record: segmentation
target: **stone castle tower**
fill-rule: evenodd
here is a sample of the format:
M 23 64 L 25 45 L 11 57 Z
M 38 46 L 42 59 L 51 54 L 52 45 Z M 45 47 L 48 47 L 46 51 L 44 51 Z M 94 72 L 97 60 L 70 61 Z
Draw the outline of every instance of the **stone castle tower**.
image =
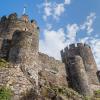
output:
M 10 14 L 8 17 L 4 16 L 3 16 L 0 21 L 0 58 L 5 60 L 9 62 L 9 66 L 6 68 L 0 69 L 0 86 L 5 85 L 10 87 L 13 92 L 14 96 L 13 96 L 12 100 L 20 100 L 23 96 L 22 94 L 33 89 L 37 92 L 40 93 L 40 92 L 45 85 L 50 86 L 56 85 L 57 86 L 69 87 L 83 95 L 91 95 L 94 90 L 96 89 L 100 89 L 100 85 L 96 75 L 97 69 L 96 65 L 91 49 L 88 45 L 79 43 L 76 46 L 73 44 L 61 51 L 62 61 L 56 60 L 54 58 L 40 52 L 39 51 L 39 28 L 35 20 L 29 20 L 28 15 L 24 14 L 19 18 L 16 13 L 12 13 L 14 14 Z
M 13 92 L 14 96 L 12 99 L 13 100 L 20 100 L 18 99 L 22 98 L 22 94 L 28 92 L 26 91 L 31 91 L 31 89 L 36 90 L 34 91 L 39 92 L 39 86 L 44 86 L 44 84 L 53 84 L 62 86 L 67 86 L 66 75 L 64 64 L 61 62 L 56 60 L 52 57 L 50 57 L 44 54 L 39 52 L 39 28 L 35 20 L 31 20 L 31 22 L 26 14 L 23 15 L 19 18 L 16 13 L 14 13 L 7 16 L 5 16 L 1 17 L 0 24 L 0 57 L 1 59 L 5 59 L 8 63 L 9 61 L 9 66 L 6 68 L 0 69 L 0 86 L 5 85 L 9 87 L 10 87 Z M 41 73 L 41 77 L 40 75 Z M 57 73 L 57 77 L 56 75 Z
M 0 39 L 1 43 L 0 41 L 1 48 L 0 55 L 1 53 L 1 58 L 7 59 L 8 61 L 13 63 L 14 64 L 19 65 L 17 64 L 21 64 L 23 65 L 22 68 L 24 68 L 30 65 L 32 68 L 37 69 L 33 67 L 35 67 L 38 66 L 34 64 L 37 64 L 38 52 L 38 45 L 39 41 L 38 38 L 39 28 L 34 20 L 29 21 L 29 19 L 27 15 L 25 14 L 21 16 L 23 17 L 19 18 L 18 18 L 16 13 L 14 13 L 10 15 L 9 14 L 8 18 L 5 16 L 2 17 L 0 23 Z M 33 61 L 33 62 L 31 61 L 32 59 Z
M 75 44 L 73 44 L 69 45 L 69 49 L 67 46 L 64 50 L 64 52 L 62 49 L 61 53 L 62 57 L 62 61 L 65 63 L 66 67 L 66 71 L 68 75 L 69 84 L 70 84 L 73 89 L 81 93 L 82 94 L 86 95 L 87 94 L 91 94 L 91 93 L 93 89 L 92 87 L 95 87 L 96 89 L 96 85 L 99 85 L 99 82 L 97 76 L 97 68 L 92 52 L 91 47 L 89 45 L 80 43 L 79 44 L 78 42 L 76 47 Z
M 9 49 L 10 47 L 8 46 L 11 46 L 10 44 L 14 45 L 18 42 L 20 42 L 18 41 L 21 40 L 25 39 L 25 35 L 24 32 L 26 32 L 27 33 L 27 36 L 29 36 L 31 37 L 32 41 L 31 40 L 33 47 L 34 45 L 34 49 L 35 53 L 37 51 L 38 53 L 38 41 L 39 43 L 38 37 L 39 29 L 35 21 L 34 20 L 30 20 L 32 21 L 30 22 L 27 15 L 22 15 L 22 17 L 20 18 L 18 18 L 16 13 L 9 15 L 8 18 L 5 16 L 2 17 L 0 23 L 0 41 L 1 53 L 1 57 L 7 58 L 8 60 L 7 53 L 8 51 L 9 53 Z M 14 41 L 16 41 L 16 43 L 14 44 Z M 27 42 L 28 40 L 29 37 L 27 38 Z M 28 32 L 29 33 L 31 34 L 28 35 Z M 19 39 L 19 40 L 15 40 L 17 39 L 15 38 Z M 18 33 L 20 34 L 17 34 Z
M 12 73 L 15 70 L 18 72 L 12 77 L 16 76 L 16 81 L 18 82 L 14 85 L 12 86 L 15 87 L 19 84 L 20 80 L 23 80 L 23 81 L 20 85 L 23 84 L 24 84 L 24 88 L 25 86 L 37 88 L 38 84 L 38 52 L 39 46 L 38 48 L 39 40 L 39 27 L 37 25 L 36 21 L 34 20 L 29 21 L 29 19 L 27 15 L 25 14 L 20 18 L 19 19 L 16 13 L 12 13 L 14 14 L 10 14 L 8 17 L 4 16 L 1 18 L 0 23 L 0 58 L 7 60 L 10 64 L 10 68 L 12 66 L 13 68 L 9 70 L 12 70 Z M 30 81 L 33 84 L 35 85 L 33 87 L 29 82 Z M 23 89 L 23 85 L 20 87 L 19 88 L 20 91 L 22 87 Z M 18 79 L 18 78 L 21 74 L 21 79 Z M 16 67 L 18 69 L 16 69 L 12 69 Z M 16 74 L 19 73 L 20 73 L 20 75 L 18 75 Z M 10 85 L 9 82 L 6 84 Z M 12 76 L 7 75 L 10 77 Z M 27 81 L 24 82 L 24 81 L 25 80 Z M 24 77 L 26 76 L 27 78 Z M 9 71 L 8 73 L 10 73 Z M 28 78 L 28 81 L 27 80 Z

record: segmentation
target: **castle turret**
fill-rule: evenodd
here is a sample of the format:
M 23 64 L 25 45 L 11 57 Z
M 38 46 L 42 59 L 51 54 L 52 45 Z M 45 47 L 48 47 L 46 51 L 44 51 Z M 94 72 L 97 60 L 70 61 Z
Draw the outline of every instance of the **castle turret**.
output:
M 70 73 L 71 82 L 73 89 L 77 91 L 81 94 L 85 95 L 89 94 L 87 95 L 91 95 L 92 92 L 90 87 L 89 84 L 88 78 L 86 73 L 82 59 L 80 56 L 77 56 L 69 58 L 68 62 L 69 60 L 69 67 L 68 65 Z
M 22 17 L 18 18 L 16 13 L 12 13 L 14 14 L 10 14 L 8 17 L 4 16 L 1 18 L 0 23 L 0 57 L 9 60 L 9 62 L 15 66 L 13 67 L 17 66 L 21 68 L 26 76 L 27 76 L 32 83 L 36 85 L 38 84 L 38 58 L 39 42 L 39 28 L 35 20 L 29 20 L 28 15 L 24 14 L 23 13 Z
M 29 80 L 33 82 L 33 84 L 37 85 L 38 83 L 38 53 L 39 39 L 38 35 L 39 29 L 35 21 L 29 21 L 28 17 L 27 15 L 23 15 L 21 19 L 19 20 L 17 20 L 17 24 L 19 29 L 18 29 L 14 32 L 12 38 L 11 43 L 10 47 L 11 46 L 9 54 L 9 61 L 14 64 L 20 66 L 23 71 L 23 72 L 27 72 L 25 74 L 29 77 L 31 78 L 28 78 L 32 80 Z M 20 22 L 21 20 L 21 24 Z
M 90 46 L 86 45 L 87 44 L 78 43 L 77 46 L 74 44 L 69 45 L 69 47 L 67 47 L 63 50 L 65 51 L 61 51 L 62 61 L 65 63 L 66 71 L 69 77 L 68 80 L 69 78 L 69 85 L 74 89 L 82 94 L 87 95 L 85 94 L 90 95 L 88 94 L 92 93 L 92 90 L 90 93 L 92 83 L 93 84 L 98 85 L 99 83 L 98 79 L 96 74 L 97 70 L 96 64 L 91 50 Z M 90 86 L 90 90 L 89 88 Z
M 36 22 L 34 21 L 29 21 L 28 16 L 25 14 L 21 16 L 23 17 L 19 18 L 18 18 L 16 13 L 12 13 L 14 14 L 10 14 L 8 17 L 4 16 L 1 18 L 0 25 L 0 47 L 3 47 L 1 48 L 0 49 L 0 54 L 2 54 L 2 56 L 0 56 L 0 57 L 7 58 L 7 57 L 4 56 L 4 57 L 3 56 L 3 51 L 1 50 L 5 50 L 2 48 L 6 48 L 5 47 L 1 45 L 5 43 L 2 42 L 5 41 L 11 41 L 12 39 L 12 35 L 13 37 L 14 32 L 16 32 L 16 30 L 22 31 L 26 31 L 32 33 L 32 39 L 33 37 L 32 41 L 33 41 L 32 45 L 34 46 L 34 50 L 38 50 L 38 45 L 39 41 L 38 37 L 39 39 L 38 34 L 39 36 L 38 32 L 39 34 L 39 29 Z M 9 44 L 5 44 L 5 45 L 9 45 L 8 47 L 10 48 L 10 46 L 9 43 L 7 42 Z M 8 50 L 7 52 L 9 52 Z

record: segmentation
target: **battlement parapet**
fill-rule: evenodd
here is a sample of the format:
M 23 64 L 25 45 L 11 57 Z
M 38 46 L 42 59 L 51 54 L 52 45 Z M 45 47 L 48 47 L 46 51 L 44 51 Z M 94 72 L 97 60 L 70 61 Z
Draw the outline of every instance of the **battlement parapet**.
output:
M 61 53 L 62 61 L 65 62 L 66 62 L 66 59 L 70 57 L 73 57 L 77 55 L 82 56 L 83 52 L 84 52 L 88 51 L 87 52 L 92 49 L 90 47 L 88 44 L 82 43 L 78 43 L 76 44 L 71 44 L 63 49 L 62 51 L 61 49 Z
M 25 15 L 25 14 L 20 17 L 18 17 L 16 13 L 14 13 L 10 14 L 11 15 L 1 17 L 0 22 L 0 34 L 1 32 L 0 36 L 3 38 L 7 38 L 12 39 L 12 37 L 13 33 L 17 30 L 24 31 L 30 31 L 28 32 L 32 33 L 38 37 L 38 33 L 40 32 L 37 22 L 34 20 L 29 20 L 29 19 L 28 15 Z
M 84 47 L 84 44 L 82 43 L 77 43 L 77 47 Z
M 22 15 L 22 17 L 17 17 L 19 16 L 15 13 L 13 13 L 7 16 L 4 16 L 0 18 L 0 24 L 8 22 L 8 23 L 16 21 L 25 22 L 26 24 L 29 23 L 33 26 L 34 26 L 34 28 L 40 29 L 39 28 L 36 21 L 34 19 L 30 20 L 29 19 L 28 15 L 24 15 L 26 14 Z
M 1 17 L 0 22 L 1 23 L 3 23 L 7 21 L 13 21 L 18 19 L 17 14 L 15 13 L 10 14 L 9 16 L 5 16 Z
M 16 13 L 13 13 L 9 15 L 8 18 L 10 20 L 17 20 L 18 18 Z
M 7 19 L 6 15 L 5 17 L 4 15 L 2 18 L 1 16 L 0 23 L 4 23 Z
M 86 48 L 84 47 L 90 48 L 90 46 L 88 44 L 84 43 L 79 43 L 75 44 L 71 44 L 65 48 L 64 48 L 63 52 L 64 50 L 65 52 L 69 50 L 79 48 L 81 47 Z
M 75 44 L 70 44 L 69 47 L 69 49 L 72 49 L 76 47 Z

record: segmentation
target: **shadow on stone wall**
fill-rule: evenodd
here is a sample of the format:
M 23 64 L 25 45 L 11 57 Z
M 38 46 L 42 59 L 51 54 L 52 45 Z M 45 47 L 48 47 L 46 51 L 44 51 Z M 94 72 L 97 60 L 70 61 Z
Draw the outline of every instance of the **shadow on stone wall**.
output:
M 38 95 L 37 94 L 32 88 L 29 92 L 28 90 L 27 93 L 23 94 L 23 97 L 19 100 L 37 100 L 38 99 Z

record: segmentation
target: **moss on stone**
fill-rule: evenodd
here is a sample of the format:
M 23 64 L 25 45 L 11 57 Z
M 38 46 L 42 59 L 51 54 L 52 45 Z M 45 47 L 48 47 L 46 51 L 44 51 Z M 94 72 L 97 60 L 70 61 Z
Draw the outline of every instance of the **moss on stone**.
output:
M 0 87 L 0 100 L 11 100 L 12 94 L 11 89 L 7 87 L 3 86 L 4 87 Z

